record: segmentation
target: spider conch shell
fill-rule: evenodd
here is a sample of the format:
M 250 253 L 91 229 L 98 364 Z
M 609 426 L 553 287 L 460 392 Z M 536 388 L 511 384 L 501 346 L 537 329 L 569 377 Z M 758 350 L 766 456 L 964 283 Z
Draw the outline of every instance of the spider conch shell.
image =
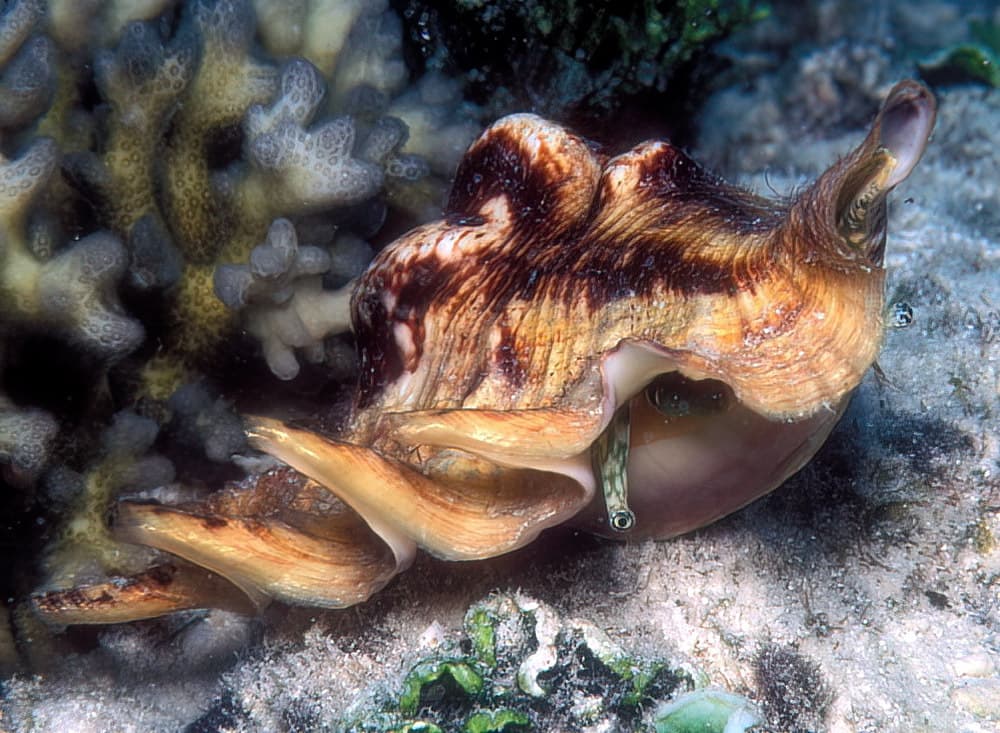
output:
M 351 315 L 362 371 L 354 411 L 343 433 L 331 439 L 266 418 L 248 418 L 250 440 L 314 481 L 278 495 L 261 485 L 248 494 L 225 494 L 196 506 L 169 508 L 123 502 L 118 530 L 124 540 L 158 547 L 226 579 L 258 607 L 270 599 L 337 607 L 362 601 L 410 563 L 418 546 L 443 558 L 467 560 L 497 555 L 525 545 L 546 528 L 570 520 L 598 533 L 627 528 L 634 536 L 669 537 L 703 526 L 772 490 L 815 454 L 878 353 L 883 334 L 887 194 L 913 171 L 934 125 L 935 103 L 925 86 L 907 80 L 893 87 L 863 142 L 791 201 L 771 201 L 724 183 L 665 141 L 646 142 L 612 159 L 560 126 L 528 114 L 503 118 L 483 133 L 462 159 L 443 219 L 412 230 L 382 251 L 352 290 Z M 69 591 L 44 596 L 48 618 L 101 619 L 101 609 L 78 614 Z M 145 613 L 219 602 L 215 584 L 200 596 L 151 598 Z M 119 620 L 126 615 L 112 596 L 105 616 Z M 326 492 L 339 498 L 335 512 L 319 499 Z

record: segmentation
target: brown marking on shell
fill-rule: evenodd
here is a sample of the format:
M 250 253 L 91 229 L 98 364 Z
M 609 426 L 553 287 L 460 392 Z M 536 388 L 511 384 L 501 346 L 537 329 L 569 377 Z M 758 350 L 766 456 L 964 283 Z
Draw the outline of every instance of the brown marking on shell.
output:
M 222 517 L 208 515 L 201 517 L 201 521 L 205 528 L 209 530 L 225 528 L 228 523 L 226 519 Z
M 646 297 L 655 291 L 667 291 L 683 297 L 721 293 L 729 294 L 752 286 L 773 256 L 761 237 L 783 214 L 782 207 L 728 185 L 706 171 L 668 142 L 649 142 L 609 161 L 602 176 L 598 200 L 580 242 L 577 270 L 586 278 L 588 302 L 594 311 L 624 297 Z M 564 253 L 551 271 L 572 264 L 570 253 Z
M 589 207 L 600 170 L 599 164 L 587 142 L 528 114 L 506 118 L 492 127 L 470 148 L 458 170 L 443 222 L 421 228 L 391 247 L 391 256 L 379 257 L 360 282 L 352 303 L 356 332 L 362 334 L 358 347 L 361 361 L 359 407 L 368 405 L 380 389 L 414 367 L 423 353 L 425 334 L 423 325 L 430 311 L 439 310 L 449 315 L 453 309 L 465 307 L 462 320 L 468 321 L 473 302 L 482 308 L 475 327 L 487 326 L 517 292 L 530 298 L 540 272 L 532 272 L 533 248 L 542 253 L 548 243 L 562 241 Z M 407 359 L 393 332 L 399 323 L 410 327 L 413 358 Z M 483 268 L 490 270 L 485 290 L 497 295 L 484 302 L 475 298 Z M 499 242 L 495 230 L 507 231 L 513 226 L 521 227 L 520 234 Z M 479 343 L 456 344 L 454 348 L 483 349 L 487 344 Z M 510 268 L 512 261 L 522 261 L 522 267 Z
M 215 607 L 245 614 L 253 613 L 254 609 L 245 596 L 237 591 L 229 582 L 206 570 L 179 562 L 155 566 L 136 575 L 64 590 L 57 590 L 34 594 L 31 600 L 37 614 L 50 623 L 67 624 L 104 624 L 158 617 L 168 613 L 196 608 Z
M 424 351 L 425 321 L 462 324 L 449 349 L 459 353 L 478 353 L 487 346 L 474 338 L 503 316 L 512 303 L 551 300 L 565 311 L 582 300 L 587 314 L 597 312 L 611 302 L 627 298 L 648 298 L 656 291 L 673 293 L 675 298 L 715 294 L 731 295 L 752 288 L 771 268 L 774 258 L 766 243 L 734 253 L 724 245 L 735 237 L 773 225 L 781 212 L 760 199 L 720 184 L 675 148 L 664 143 L 649 143 L 611 161 L 594 189 L 592 201 L 574 221 L 557 221 L 564 208 L 552 207 L 545 227 L 538 225 L 539 208 L 528 207 L 520 200 L 548 177 L 530 172 L 524 150 L 508 150 L 520 140 L 488 131 L 473 162 L 500 161 L 507 167 L 496 176 L 506 181 L 528 180 L 515 186 L 505 205 L 513 218 L 496 217 L 497 202 L 486 194 L 508 195 L 488 174 L 479 173 L 477 189 L 459 177 L 448 223 L 419 230 L 379 258 L 360 285 L 355 298 L 355 322 L 363 367 L 358 407 L 369 405 L 380 388 L 396 380 L 404 371 L 413 372 Z M 525 383 L 530 355 L 521 352 L 539 339 L 505 325 L 494 365 L 516 390 Z M 436 254 L 442 239 L 465 239 L 476 229 L 491 246 L 444 260 Z M 401 349 L 394 329 L 408 327 L 414 346 L 408 355 Z M 719 216 L 706 222 L 696 219 L 706 195 Z M 473 204 L 494 210 L 491 216 L 471 216 Z M 386 311 L 386 293 L 394 309 Z
M 446 220 L 455 225 L 474 225 L 489 216 L 486 211 L 490 202 L 499 196 L 508 200 L 512 219 L 523 227 L 535 229 L 548 236 L 567 234 L 590 206 L 594 181 L 602 163 L 594 145 L 556 125 L 548 124 L 531 115 L 514 115 L 501 120 L 490 128 L 470 147 L 459 165 L 445 210 Z
M 382 252 L 361 280 L 353 301 L 355 329 L 363 367 L 357 405 L 361 411 L 381 400 L 385 409 L 427 409 L 495 403 L 508 408 L 553 404 L 586 377 L 589 367 L 579 356 L 606 352 L 624 340 L 639 340 L 660 348 L 687 373 L 728 380 L 752 408 L 777 416 L 805 415 L 838 398 L 870 363 L 879 345 L 886 186 L 896 161 L 884 138 L 903 139 L 906 135 L 882 131 L 882 118 L 903 107 L 891 126 L 908 132 L 907 105 L 926 121 L 926 90 L 903 84 L 894 92 L 865 142 L 793 201 L 773 202 L 724 183 L 667 142 L 648 142 L 606 161 L 585 142 L 555 125 L 525 114 L 499 121 L 474 144 L 461 163 L 444 220 L 413 231 Z M 845 206 L 865 214 L 852 241 L 845 239 Z M 411 374 L 396 396 L 385 392 L 404 374 Z M 803 389 L 799 405 L 781 381 Z M 501 322 L 500 351 L 489 337 Z M 793 371 L 779 379 L 775 373 L 791 366 Z M 397 328 L 410 337 L 402 345 Z
M 519 389 L 524 383 L 527 376 L 527 371 L 523 360 L 514 330 L 506 323 L 497 326 L 498 340 L 493 352 L 496 366 L 509 382 L 512 388 Z

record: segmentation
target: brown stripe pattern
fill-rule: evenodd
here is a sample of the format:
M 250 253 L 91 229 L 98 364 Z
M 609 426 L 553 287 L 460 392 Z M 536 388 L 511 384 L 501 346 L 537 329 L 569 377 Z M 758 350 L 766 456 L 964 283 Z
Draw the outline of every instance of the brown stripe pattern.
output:
M 476 405 L 482 385 L 501 379 L 514 396 L 530 387 L 534 406 L 552 403 L 587 371 L 577 362 L 595 358 L 625 340 L 646 340 L 670 350 L 689 350 L 700 367 L 734 358 L 717 369 L 720 379 L 739 369 L 740 361 L 761 362 L 779 337 L 792 334 L 801 322 L 834 317 L 821 329 L 835 351 L 841 347 L 831 330 L 852 319 L 873 333 L 855 358 L 859 340 L 849 337 L 844 358 L 853 363 L 832 369 L 845 374 L 872 356 L 880 338 L 879 313 L 838 313 L 841 304 L 864 311 L 881 308 L 881 257 L 885 236 L 885 183 L 897 159 L 886 153 L 878 120 L 867 140 L 794 200 L 771 201 L 723 182 L 666 141 L 646 142 L 610 160 L 594 145 L 555 125 L 528 114 L 501 119 L 473 144 L 458 169 L 443 220 L 416 229 L 383 251 L 360 281 L 353 300 L 353 317 L 361 360 L 360 409 L 378 403 L 390 411 Z M 498 407 L 523 406 L 516 396 Z M 710 323 L 729 308 L 735 315 Z M 844 216 L 861 210 L 864 222 Z M 539 391 L 537 381 L 556 381 Z M 825 348 L 818 341 L 809 352 Z M 760 346 L 760 355 L 745 351 Z

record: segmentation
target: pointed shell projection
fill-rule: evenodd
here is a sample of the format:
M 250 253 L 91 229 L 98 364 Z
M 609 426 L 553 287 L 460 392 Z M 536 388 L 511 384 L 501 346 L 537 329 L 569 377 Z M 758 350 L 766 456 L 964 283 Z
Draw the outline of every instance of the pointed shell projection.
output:
M 123 540 L 157 547 L 230 582 L 233 593 L 258 607 L 269 599 L 331 607 L 360 602 L 408 565 L 419 547 L 446 559 L 468 560 L 501 554 L 525 545 L 547 527 L 569 521 L 595 532 L 666 538 L 706 525 L 773 489 L 803 465 L 821 445 L 879 350 L 883 332 L 886 196 L 917 164 L 933 127 L 936 104 L 926 88 L 908 80 L 893 88 L 863 142 L 792 201 L 770 201 L 721 181 L 665 141 L 646 142 L 612 159 L 564 128 L 528 114 L 500 119 L 473 144 L 462 160 L 442 220 L 414 229 L 383 250 L 353 288 L 350 313 L 361 362 L 355 410 L 343 433 L 328 438 L 263 417 L 247 419 L 250 442 L 308 477 L 281 489 L 267 481 L 223 492 L 196 506 L 166 507 L 123 502 L 117 532 Z M 121 604 L 135 602 L 137 617 L 186 603 L 110 599 L 105 610 L 85 606 L 94 589 L 49 592 L 36 603 L 43 616 L 72 623 L 116 621 L 129 616 Z M 215 585 L 190 593 L 186 605 L 221 605 Z

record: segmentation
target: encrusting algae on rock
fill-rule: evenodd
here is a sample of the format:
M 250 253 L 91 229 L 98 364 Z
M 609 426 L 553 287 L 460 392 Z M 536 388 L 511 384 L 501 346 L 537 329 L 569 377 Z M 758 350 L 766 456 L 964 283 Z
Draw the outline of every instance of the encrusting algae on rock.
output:
M 893 87 L 863 142 L 790 202 L 771 202 L 714 178 L 668 142 L 647 142 L 611 159 L 560 126 L 527 114 L 503 118 L 473 143 L 458 168 L 443 219 L 414 229 L 383 250 L 350 291 L 350 320 L 360 354 L 360 379 L 350 419 L 332 438 L 262 417 L 247 418 L 249 442 L 303 473 L 261 477 L 200 500 L 173 506 L 139 499 L 119 502 L 115 530 L 124 541 L 156 547 L 229 580 L 233 594 L 263 607 L 270 599 L 335 608 L 359 602 L 411 563 L 418 547 L 451 561 L 487 558 L 525 546 L 545 528 L 568 521 L 598 533 L 667 538 L 713 522 L 776 487 L 814 455 L 877 354 L 883 335 L 886 196 L 917 164 L 934 124 L 935 103 L 928 89 L 908 80 Z M 117 597 L 116 582 L 35 596 L 38 611 L 53 621 L 94 622 L 123 619 L 132 603 L 137 618 L 152 615 L 143 599 Z M 174 596 L 176 610 L 217 604 L 214 586 L 210 597 L 195 590 Z M 287 256 L 293 256 L 287 237 L 271 230 Z

